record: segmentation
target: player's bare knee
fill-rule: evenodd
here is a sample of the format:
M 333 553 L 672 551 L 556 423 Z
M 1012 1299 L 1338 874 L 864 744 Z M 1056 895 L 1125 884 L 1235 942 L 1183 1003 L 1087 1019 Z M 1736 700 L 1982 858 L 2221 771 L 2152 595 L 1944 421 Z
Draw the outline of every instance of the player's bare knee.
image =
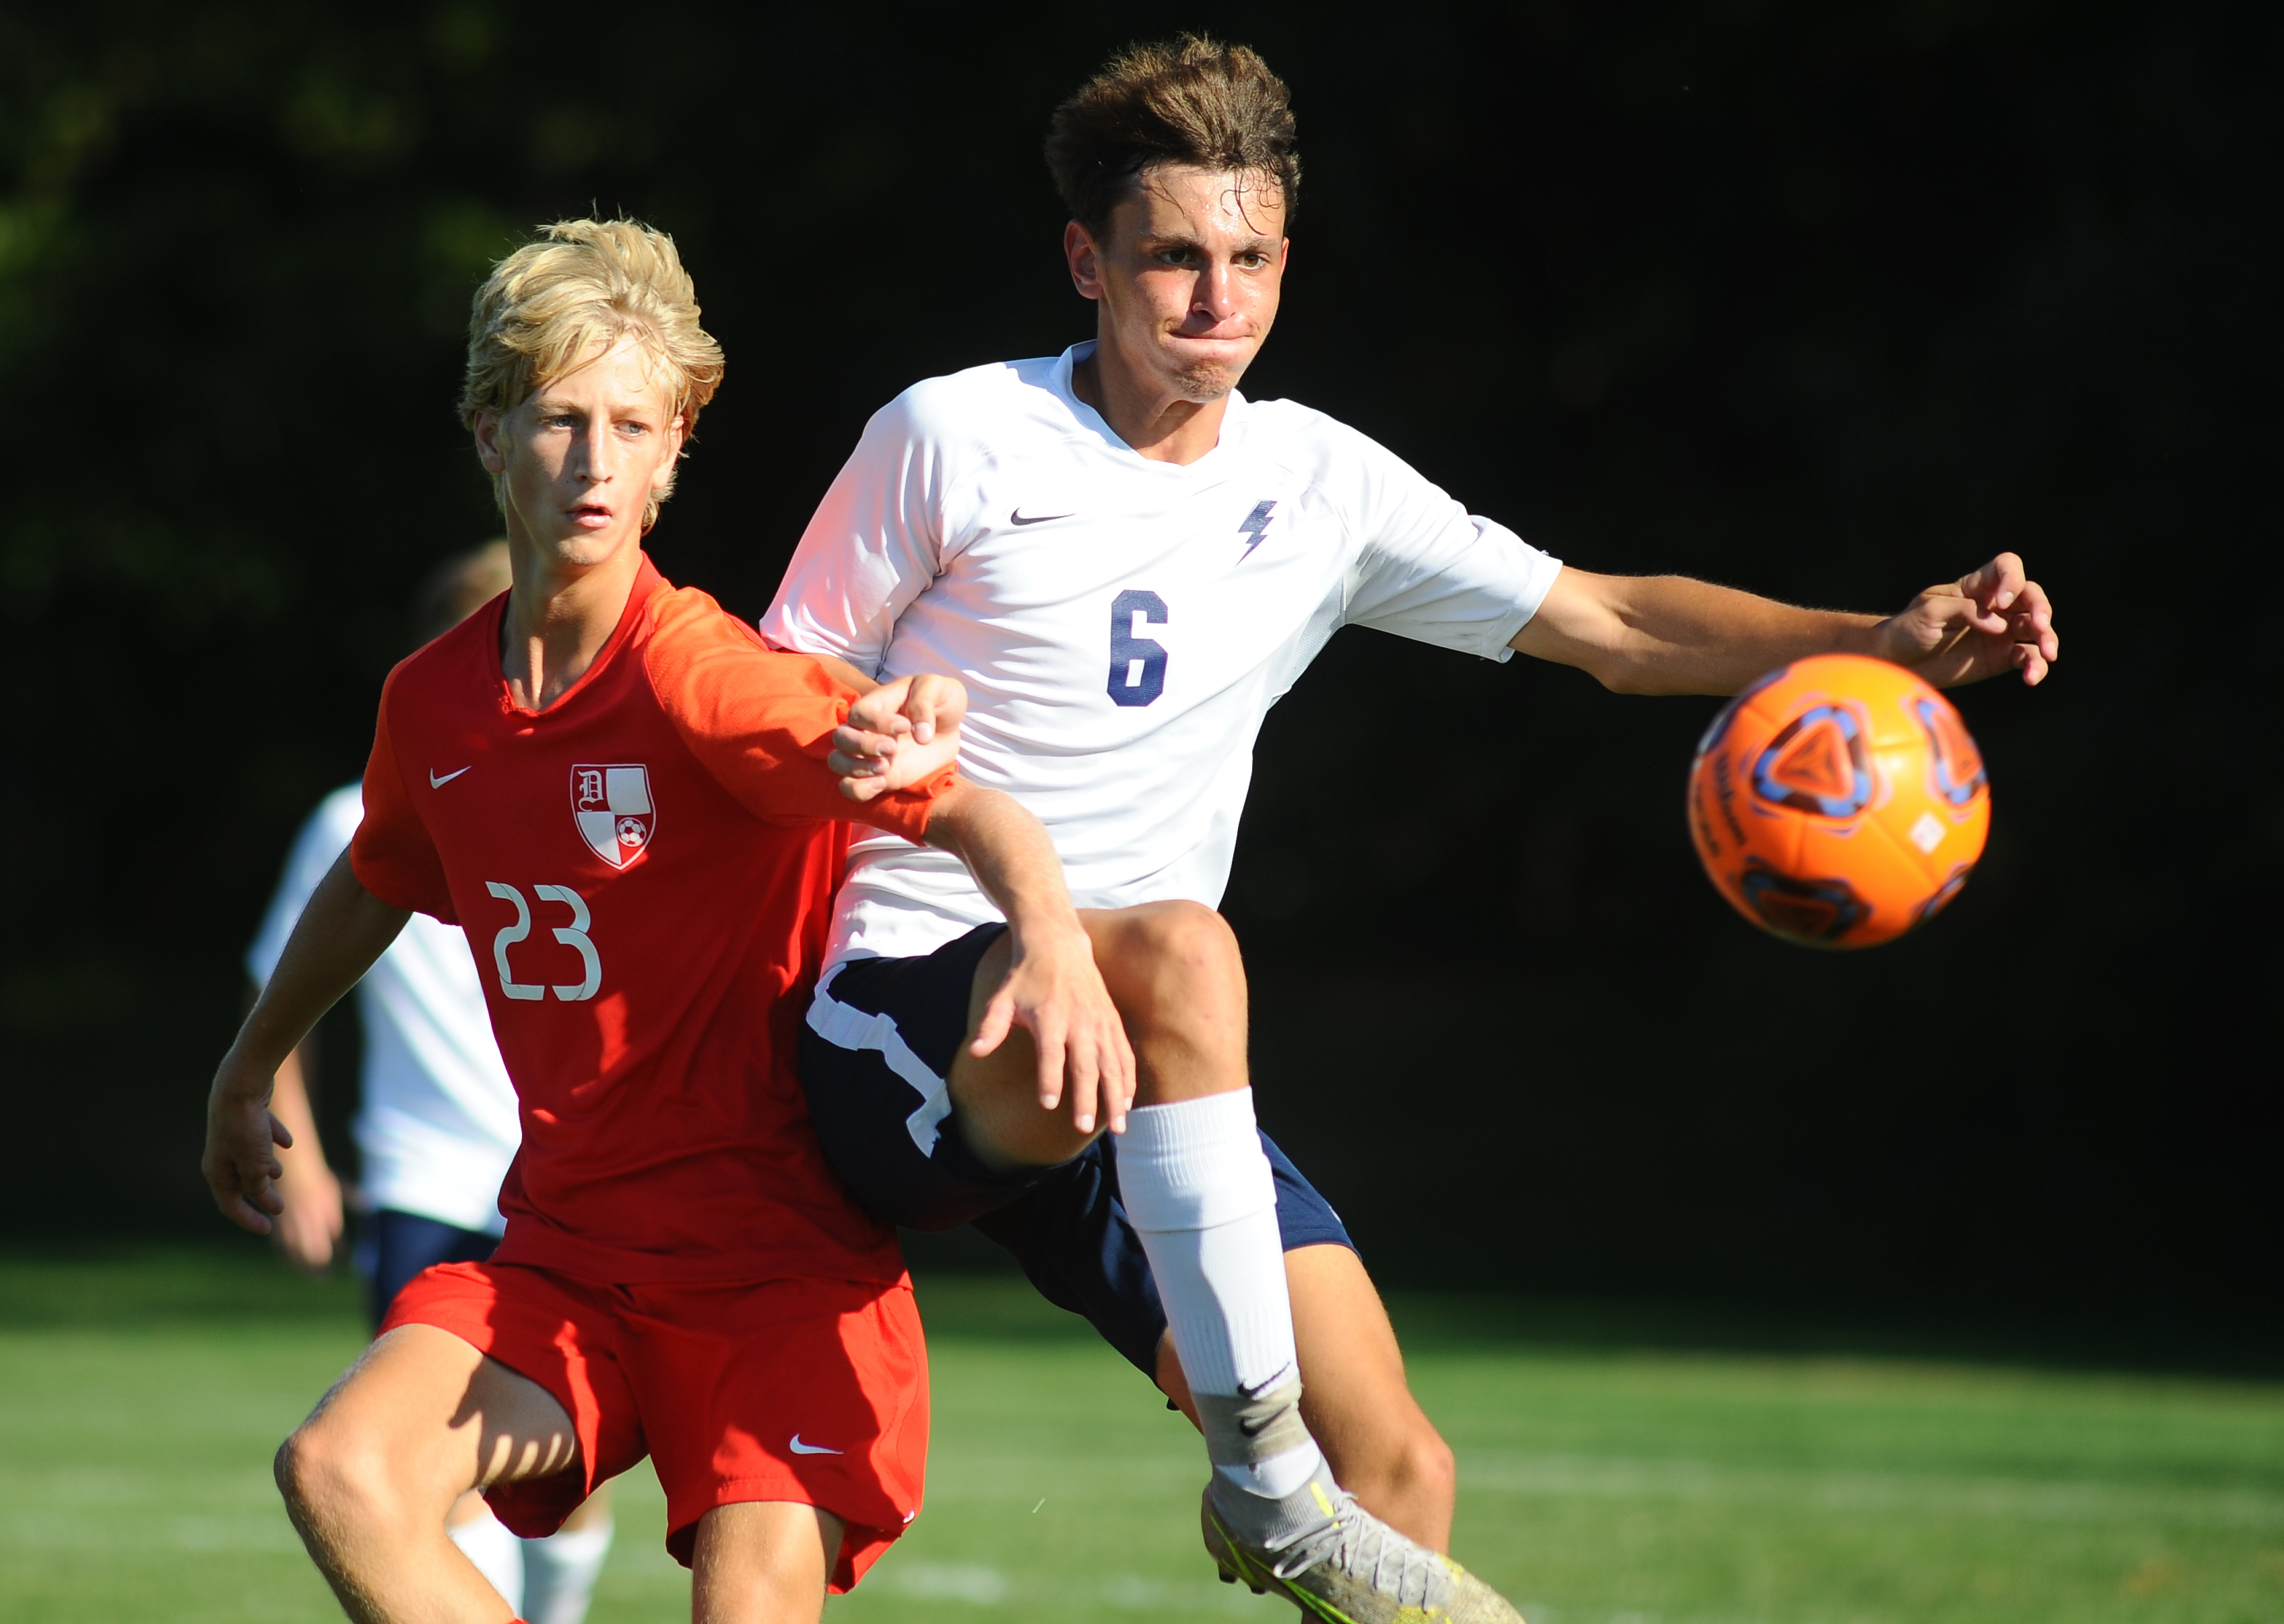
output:
M 272 1467 L 278 1487 L 297 1522 L 307 1527 L 333 1501 L 348 1479 L 332 1442 L 322 1428 L 305 1423 L 279 1445 Z
M 275 1455 L 274 1471 L 278 1485 L 297 1522 L 305 1527 L 340 1526 L 352 1520 L 367 1527 L 384 1519 L 395 1507 L 397 1497 L 390 1493 L 387 1463 L 340 1429 L 315 1421 L 304 1424 L 286 1440 Z
M 1184 1012 L 1206 1006 L 1242 988 L 1244 971 L 1241 954 L 1234 933 L 1218 912 L 1193 902 L 1174 902 L 1154 906 L 1137 923 L 1140 950 L 1146 962 L 1146 982 L 1152 995 L 1150 1014 L 1158 1019 L 1178 1019 Z
M 1203 971 L 1228 969 L 1238 963 L 1236 938 L 1224 918 L 1216 911 L 1193 901 L 1172 901 L 1150 906 L 1138 924 L 1143 941 L 1154 956 L 1166 962 Z
M 296 1452 L 301 1435 L 298 1430 L 279 1445 L 273 1457 L 273 1479 L 281 1495 L 291 1508 L 298 1505 L 301 1499 L 301 1464 Z

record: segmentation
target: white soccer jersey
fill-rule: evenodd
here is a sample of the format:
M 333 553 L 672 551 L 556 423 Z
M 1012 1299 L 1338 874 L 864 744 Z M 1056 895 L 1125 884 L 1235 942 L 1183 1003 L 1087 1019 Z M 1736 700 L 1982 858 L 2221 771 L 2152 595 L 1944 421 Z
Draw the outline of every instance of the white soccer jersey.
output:
M 964 777 L 1014 795 L 1050 830 L 1079 906 L 1108 908 L 1181 897 L 1217 907 L 1227 880 L 1258 731 L 1266 712 L 1342 625 L 1369 626 L 1500 661 L 1551 586 L 1560 566 L 1500 526 L 1473 516 L 1389 451 L 1322 414 L 1287 402 L 1251 402 L 1232 393 L 1216 449 L 1185 467 L 1142 458 L 1070 390 L 1071 371 L 1091 343 L 1053 357 L 986 366 L 916 384 L 875 416 L 811 522 L 761 629 L 777 646 L 840 657 L 886 681 L 922 671 L 957 675 L 971 693 L 959 764 Z M 999 916 L 955 856 L 887 835 L 856 842 L 827 957 L 922 955 Z
M 502 1234 L 505 1223 L 497 1208 L 498 1187 L 520 1144 L 517 1098 L 495 1041 L 477 968 L 464 931 L 416 913 L 359 984 L 364 1043 L 362 1105 L 353 1127 L 363 1160 L 363 1188 L 372 1206 L 412 1214 L 470 1230 Z M 329 795 L 301 829 L 246 964 L 255 982 L 266 984 L 309 896 L 353 837 L 364 816 L 360 785 L 351 784 Z

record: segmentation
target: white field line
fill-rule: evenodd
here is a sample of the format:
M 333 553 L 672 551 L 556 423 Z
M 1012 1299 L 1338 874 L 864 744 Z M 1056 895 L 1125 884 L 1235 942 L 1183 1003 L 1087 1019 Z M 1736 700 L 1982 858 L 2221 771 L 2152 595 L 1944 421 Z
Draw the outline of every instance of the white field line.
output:
M 1012 1603 L 1076 1608 L 1103 1605 L 1164 1619 L 1201 1613 L 1216 1617 L 1240 1611 L 1251 1615 L 1260 1600 L 1240 1588 L 1223 1586 L 1215 1581 L 1172 1582 L 1127 1574 L 1079 1583 L 1012 1575 L 989 1565 L 897 1559 L 891 1554 L 868 1579 L 864 1587 L 913 1599 L 992 1608 Z
M 1844 1513 L 1870 1511 L 2053 1523 L 2181 1525 L 2284 1529 L 2284 1495 L 2252 1490 L 2149 1487 L 2102 1482 L 1800 1468 L 1734 1467 L 1694 1461 L 1531 1455 L 1521 1452 L 1467 1450 L 1459 1455 L 1459 1484 L 1462 1504 L 1472 1491 L 1591 1499 L 1746 1503 Z

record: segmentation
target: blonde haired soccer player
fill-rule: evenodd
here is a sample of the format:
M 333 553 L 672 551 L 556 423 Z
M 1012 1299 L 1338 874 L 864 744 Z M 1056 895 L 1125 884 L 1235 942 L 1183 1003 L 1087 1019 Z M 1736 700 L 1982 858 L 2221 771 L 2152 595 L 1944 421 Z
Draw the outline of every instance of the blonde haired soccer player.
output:
M 1253 51 L 1188 37 L 1122 53 L 1055 113 L 1046 153 L 1069 216 L 1062 241 L 1075 289 L 1094 305 L 1093 338 L 1054 356 L 984 366 L 917 384 L 878 412 L 814 517 L 763 627 L 770 640 L 886 678 L 956 670 L 971 689 L 962 771 L 1019 796 L 1052 830 L 1140 1061 L 1140 1103 L 1114 1154 L 1040 1108 L 1021 1050 L 965 1043 L 1007 951 L 992 902 L 938 855 L 868 837 L 856 846 L 801 1064 L 828 1154 L 876 1211 L 921 1226 L 974 1221 L 1015 1249 L 1047 1294 L 1080 1309 L 1172 1394 L 1192 1397 L 1212 1463 L 1203 1532 L 1219 1569 L 1332 1620 L 1512 1619 L 1512 1609 L 1439 1556 L 1451 1515 L 1450 1456 L 1408 1393 L 1393 1331 L 1336 1215 L 1256 1131 L 1247 1070 L 1247 985 L 1235 940 L 1218 915 L 1262 719 L 1337 629 L 1363 625 L 1503 661 L 1517 652 L 1582 668 L 1618 691 L 1725 693 L 1789 659 L 1840 648 L 1880 655 L 1950 684 L 2014 670 L 2035 683 L 2058 653 L 2047 602 L 2010 553 L 1884 617 L 1809 612 L 1692 580 L 1597 575 L 1566 566 L 1454 501 L 1379 444 L 1294 402 L 1248 402 L 1236 388 L 1276 320 L 1301 168 L 1287 89 Z M 1372 316 L 1375 336 L 1426 322 L 1400 297 Z M 1388 1167 L 1420 1202 L 1436 1200 L 1435 1168 Z M 1398 287 L 1432 293 L 1432 273 L 1401 273 Z
M 997 1008 L 1061 1050 L 1072 1097 L 1124 1108 L 1133 1064 L 1041 826 L 1005 798 L 956 778 L 958 684 L 857 694 L 810 658 L 777 653 L 704 595 L 664 582 L 640 545 L 723 367 L 671 241 L 631 222 L 572 221 L 505 259 L 476 297 L 464 411 L 505 515 L 513 576 L 510 592 L 398 666 L 385 689 L 354 842 L 317 887 L 211 1088 L 205 1172 L 224 1214 L 259 1231 L 279 1209 L 270 1079 L 321 1012 L 356 981 L 418 910 L 466 930 L 520 1110 L 522 1144 L 499 1197 L 506 1231 L 489 1262 L 440 1264 L 403 1288 L 375 1341 L 280 1449 L 277 1474 L 295 1526 L 351 1618 L 500 1624 L 509 1609 L 444 1534 L 447 1508 L 475 1487 L 518 1534 L 546 1534 L 600 1481 L 651 1456 L 668 1495 L 669 1550 L 693 1568 L 693 1614 L 711 1621 L 816 1620 L 918 1512 L 927 1437 L 926 1354 L 893 1230 L 857 1208 L 822 1161 L 802 1106 L 789 1044 L 814 978 L 851 818 L 959 855 L 1014 920 L 1022 948 Z M 905 746 L 876 784 L 844 785 L 849 751 L 896 736 Z
M 480 972 L 462 931 L 417 913 L 356 988 L 364 1043 L 359 1106 L 352 1125 L 366 1219 L 356 1253 L 376 1328 L 404 1284 L 434 1263 L 489 1259 L 505 1225 L 497 1198 L 520 1140 L 516 1097 L 490 1028 Z M 608 1485 L 603 1486 L 547 1539 L 520 1541 L 493 1517 L 479 1495 L 465 1495 L 447 1520 L 451 1539 L 531 1624 L 582 1624 L 614 1536 Z M 300 1048 L 280 1067 L 270 1107 L 294 1140 L 278 1155 L 284 1170 L 273 1238 L 296 1267 L 321 1270 L 332 1261 L 344 1229 L 344 1197 L 317 1128 Z M 351 783 L 326 796 L 303 825 L 246 962 L 257 992 L 270 976 L 309 897 L 351 840 L 363 815 L 362 784 Z M 445 561 L 421 584 L 413 606 L 414 647 L 432 641 L 495 599 L 509 584 L 508 546 L 501 537 Z

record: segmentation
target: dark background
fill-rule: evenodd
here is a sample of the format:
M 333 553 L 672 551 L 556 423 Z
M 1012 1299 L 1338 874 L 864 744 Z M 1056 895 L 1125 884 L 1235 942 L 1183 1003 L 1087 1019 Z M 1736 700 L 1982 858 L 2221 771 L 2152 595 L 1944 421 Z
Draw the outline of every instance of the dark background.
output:
M 2010 547 L 2058 601 L 2066 658 L 2043 690 L 2001 681 L 1959 696 L 1990 760 L 1997 814 L 1988 859 L 1958 905 L 1922 935 L 1866 955 L 1818 956 L 1758 936 L 1697 874 L 1680 815 L 1683 773 L 1710 700 L 1616 699 L 1571 671 L 1486 664 L 1360 631 L 1340 638 L 1269 723 L 1229 906 L 1254 968 L 1262 1108 L 1395 1282 L 2273 1328 L 2280 1296 L 2273 919 L 2284 817 L 2270 765 L 2278 352 L 2279 14 L 2258 5 L 1729 2 L 1692 4 L 816 7 L 780 21 L 751 6 L 97 4 L 0 12 L 0 730 L 12 831 L 0 1008 L 13 1174 L 0 1183 L 0 1238 L 215 1230 L 195 1167 L 204 1084 L 240 1009 L 243 951 L 297 822 L 359 768 L 416 579 L 497 525 L 453 410 L 468 293 L 488 263 L 544 219 L 624 209 L 676 234 L 731 367 L 652 549 L 664 569 L 750 615 L 764 606 L 803 520 L 872 410 L 916 378 L 1086 337 L 1038 149 L 1048 110 L 1115 44 L 1196 26 L 1257 45 L 1294 86 L 1308 165 L 1284 318 L 1247 390 L 1303 399 L 1382 440 L 1469 504 L 1585 568 L 1693 573 L 1811 603 L 1885 609 Z

